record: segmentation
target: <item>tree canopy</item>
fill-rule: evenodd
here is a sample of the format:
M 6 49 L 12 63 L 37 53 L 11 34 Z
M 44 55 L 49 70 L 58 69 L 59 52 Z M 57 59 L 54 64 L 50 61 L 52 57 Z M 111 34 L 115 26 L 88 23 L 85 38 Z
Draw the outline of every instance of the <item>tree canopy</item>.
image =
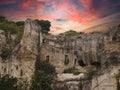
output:
M 36 19 L 37 23 L 41 26 L 43 34 L 44 33 L 48 33 L 50 31 L 50 27 L 51 25 L 50 21 L 46 20 L 40 20 Z

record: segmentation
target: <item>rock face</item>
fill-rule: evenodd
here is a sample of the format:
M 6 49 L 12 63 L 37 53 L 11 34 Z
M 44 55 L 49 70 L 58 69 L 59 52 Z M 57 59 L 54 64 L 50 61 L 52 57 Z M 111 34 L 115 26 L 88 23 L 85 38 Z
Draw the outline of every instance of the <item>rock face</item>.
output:
M 21 41 L 19 45 L 16 46 L 12 53 L 12 56 L 11 57 L 6 59 L 7 60 L 3 60 L 5 61 L 0 63 L 2 63 L 2 68 L 1 72 L 3 72 L 0 74 L 4 75 L 5 74 L 9 74 L 18 78 L 21 78 L 29 80 L 34 73 L 36 58 L 38 55 L 38 46 L 37 46 L 40 41 L 38 37 L 40 36 L 41 32 L 41 28 L 34 20 L 28 19 L 25 22 L 25 24 L 24 33 Z
M 97 69 L 97 73 L 94 75 L 93 76 L 92 80 L 88 81 L 83 81 L 82 84 L 82 88 L 79 88 L 79 82 L 75 80 L 74 79 L 63 82 L 59 82 L 59 80 L 58 78 L 55 87 L 55 90 L 74 90 L 72 89 L 79 90 L 119 90 L 117 86 L 118 86 L 115 76 L 118 72 L 119 74 L 120 64 L 120 37 L 120 28 L 119 24 L 116 28 L 107 31 L 103 33 L 97 32 L 95 32 L 87 34 L 79 34 L 75 36 L 70 36 L 72 37 L 61 35 L 63 36 L 46 36 L 45 41 L 46 42 L 42 43 L 41 50 L 42 60 L 47 60 L 56 67 L 56 71 L 59 73 L 63 73 L 64 70 L 69 68 L 74 67 L 79 71 L 82 72 L 86 72 L 86 70 L 89 66 L 93 66 Z M 68 75 L 68 79 L 72 79 L 69 77 Z
M 85 75 L 83 74 L 76 75 L 70 74 L 59 74 L 58 73 L 57 78 L 56 80 L 58 80 L 54 82 L 53 86 L 54 90 L 82 90 L 82 85 L 80 84 L 82 84 L 80 80 L 81 79 L 85 78 Z
M 62 73 L 64 70 L 65 69 L 75 66 L 77 68 L 82 70 L 83 72 L 85 67 L 91 65 L 99 67 L 104 67 L 106 63 L 107 64 L 109 65 L 112 64 L 113 59 L 109 59 L 116 55 L 117 60 L 119 60 L 120 49 L 119 34 L 118 34 L 120 31 L 117 26 L 116 28 L 110 31 L 104 32 L 106 33 L 95 32 L 88 34 L 77 34 L 79 35 L 69 37 L 65 36 L 46 36 L 45 41 L 47 42 L 42 43 L 41 49 L 41 53 L 42 59 L 43 60 L 49 59 L 49 62 L 53 64 L 56 68 L 56 70 L 58 73 Z
M 41 28 L 34 20 L 28 19 L 25 22 L 25 27 L 23 37 L 19 45 L 16 46 L 13 51 L 11 57 L 8 57 L 4 62 L 0 56 L 0 72 L 2 75 L 7 74 L 9 74 L 16 77 L 25 79 L 30 80 L 31 76 L 34 74 L 35 64 L 37 58 L 41 58 L 41 60 L 46 60 L 50 63 L 55 66 L 57 74 L 58 73 L 59 73 L 57 77 L 56 81 L 53 86 L 53 90 L 119 90 L 118 86 L 120 86 L 120 80 L 116 80 L 115 75 L 119 73 L 120 65 L 120 25 L 113 29 L 103 33 L 97 32 L 95 32 L 87 34 L 78 34 L 73 36 L 57 35 L 59 36 L 47 35 L 44 38 L 41 32 Z M 86 72 L 89 67 L 90 66 L 91 66 L 95 67 L 97 72 L 93 76 L 91 80 L 88 80 L 81 74 L 77 76 L 66 74 L 68 75 L 60 74 L 66 69 L 74 67 L 76 70 L 83 73 Z M 0 52 L 3 45 L 4 47 L 6 43 L 6 39 L 4 34 L 5 33 L 0 31 Z M 84 80 L 78 80 L 82 78 Z

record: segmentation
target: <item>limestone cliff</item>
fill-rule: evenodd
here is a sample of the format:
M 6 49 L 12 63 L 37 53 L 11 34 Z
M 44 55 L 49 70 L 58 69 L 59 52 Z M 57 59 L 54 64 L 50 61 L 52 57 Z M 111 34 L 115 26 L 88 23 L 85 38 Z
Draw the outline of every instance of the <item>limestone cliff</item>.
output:
M 33 21 L 35 20 L 27 19 L 25 22 L 25 24 L 24 33 L 21 41 L 20 44 L 17 45 L 13 50 L 11 57 L 7 58 L 6 60 L 2 60 L 1 58 L 1 62 L 2 66 L 1 73 L 2 75 L 6 74 L 10 74 L 11 75 L 19 78 L 23 78 L 30 79 L 31 77 L 34 73 L 36 58 L 38 54 L 38 46 L 37 46 L 40 41 L 39 39 L 38 41 L 38 37 L 39 37 L 41 33 L 40 34 L 41 30 L 41 26 L 38 25 L 37 22 Z M 1 43 L 2 46 L 5 43 Z M 0 36 L 2 37 L 1 34 Z
M 79 87 L 80 84 L 78 83 L 81 81 L 77 81 L 73 79 L 71 82 L 71 80 L 65 81 L 67 80 L 60 82 L 60 80 L 58 78 L 55 85 L 55 90 L 117 90 L 119 85 L 118 84 L 115 77 L 119 72 L 120 66 L 120 26 L 116 24 L 116 28 L 112 29 L 105 32 L 95 32 L 87 34 L 78 34 L 74 36 L 66 36 L 62 35 L 56 36 L 46 36 L 45 41 L 42 45 L 41 52 L 42 58 L 43 60 L 47 59 L 52 64 L 56 67 L 56 71 L 59 73 L 63 73 L 64 70 L 70 68 L 75 67 L 76 70 L 83 73 L 86 73 L 87 71 L 91 66 L 95 68 L 96 69 L 96 73 L 95 73 L 90 81 L 88 80 L 83 80 L 81 83 L 82 87 Z M 66 74 L 66 77 L 69 77 L 69 75 Z
M 120 25 L 116 25 L 114 29 L 103 32 L 102 33 L 98 32 L 94 32 L 87 34 L 77 34 L 73 36 L 60 35 L 56 36 L 51 35 L 47 35 L 43 37 L 43 32 L 42 34 L 40 25 L 38 25 L 36 21 L 29 19 L 25 20 L 25 25 L 23 37 L 20 43 L 13 49 L 12 54 L 12 55 L 5 60 L 3 60 L 0 56 L 0 72 L 2 75 L 7 74 L 23 79 L 26 78 L 29 80 L 34 73 L 35 65 L 35 63 L 38 58 L 42 60 L 46 60 L 50 63 L 55 66 L 56 71 L 58 75 L 55 82 L 53 86 L 54 90 L 115 90 L 119 90 L 118 86 L 120 86 L 120 81 L 118 78 L 117 81 L 115 77 L 120 71 Z M 71 68 L 73 67 L 79 72 L 81 72 L 81 74 L 77 76 L 66 74 L 61 74 L 63 73 L 65 69 Z M 1 52 L 1 48 L 6 45 L 6 39 L 4 34 L 5 33 L 0 31 L 0 54 Z M 89 79 L 88 78 L 85 74 L 90 67 L 94 68 L 96 72 L 92 77 L 93 78 Z M 61 75 L 63 79 L 64 78 L 62 82 L 61 80 Z M 67 75 L 67 80 L 66 78 Z

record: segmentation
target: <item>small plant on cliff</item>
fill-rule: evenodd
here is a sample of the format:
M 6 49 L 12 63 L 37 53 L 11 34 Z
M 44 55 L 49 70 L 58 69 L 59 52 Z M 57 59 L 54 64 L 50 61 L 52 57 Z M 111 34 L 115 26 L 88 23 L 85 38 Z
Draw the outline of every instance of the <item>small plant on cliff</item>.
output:
M 6 60 L 7 58 L 8 57 L 12 54 L 12 50 L 8 48 L 4 47 L 3 46 L 2 51 L 0 55 L 3 60 Z
M 72 74 L 77 75 L 81 73 L 77 71 L 76 71 L 74 67 L 70 68 L 66 69 L 65 68 L 64 73 L 74 73 Z
M 93 74 L 94 76 L 96 69 L 95 71 L 94 67 L 88 67 L 87 71 L 85 73 L 87 77 L 87 79 L 91 80 L 93 78 Z
M 120 79 L 120 71 L 119 73 L 115 75 L 116 80 L 117 79 Z
M 117 90 L 120 90 L 120 81 L 119 83 L 120 77 L 120 69 L 119 71 L 115 76 L 117 84 Z
M 6 75 L 0 78 L 0 90 L 19 90 L 18 87 L 17 82 L 17 78 L 11 77 L 8 75 Z

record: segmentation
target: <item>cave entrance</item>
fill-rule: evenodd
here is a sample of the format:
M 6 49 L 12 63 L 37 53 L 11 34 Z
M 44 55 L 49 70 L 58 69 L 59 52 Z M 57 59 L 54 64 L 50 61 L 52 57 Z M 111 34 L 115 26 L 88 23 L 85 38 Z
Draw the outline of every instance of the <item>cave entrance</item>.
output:
M 85 67 L 87 65 L 82 61 L 84 60 L 79 60 L 78 63 L 80 66 Z
M 49 55 L 46 56 L 46 61 L 49 62 Z
M 69 64 L 69 59 L 68 55 L 65 55 L 65 59 L 64 64 L 67 65 Z
M 100 62 L 93 62 L 90 64 L 96 67 L 101 67 L 101 66 Z

